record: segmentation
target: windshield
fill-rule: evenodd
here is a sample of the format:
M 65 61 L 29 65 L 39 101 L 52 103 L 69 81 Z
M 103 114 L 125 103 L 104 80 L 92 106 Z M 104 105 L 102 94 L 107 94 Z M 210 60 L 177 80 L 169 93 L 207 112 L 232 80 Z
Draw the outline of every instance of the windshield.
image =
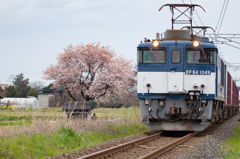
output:
M 166 57 L 165 53 L 166 54 L 164 50 L 143 50 L 143 63 L 165 63 L 165 58 L 166 60 L 165 55 Z
M 215 50 L 205 50 L 201 49 L 203 50 L 191 51 L 187 51 L 187 58 L 186 62 L 188 63 L 201 64 L 215 64 L 216 52 Z

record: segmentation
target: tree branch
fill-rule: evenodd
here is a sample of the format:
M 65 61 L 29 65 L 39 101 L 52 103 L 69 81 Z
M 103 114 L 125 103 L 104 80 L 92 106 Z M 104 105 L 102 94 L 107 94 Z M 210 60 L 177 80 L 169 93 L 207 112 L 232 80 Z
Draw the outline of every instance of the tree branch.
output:
M 106 86 L 104 93 L 103 93 L 96 98 L 97 99 L 98 99 L 103 96 L 107 93 L 107 91 L 110 87 L 111 86 L 107 85 Z
M 76 98 L 72 96 L 71 92 L 68 90 L 67 91 L 68 95 L 75 101 L 76 101 Z

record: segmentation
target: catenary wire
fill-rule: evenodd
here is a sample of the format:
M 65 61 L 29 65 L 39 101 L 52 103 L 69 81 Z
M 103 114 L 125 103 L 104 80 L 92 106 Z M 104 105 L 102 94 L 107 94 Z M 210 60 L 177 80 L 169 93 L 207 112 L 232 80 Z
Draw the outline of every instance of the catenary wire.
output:
M 221 28 L 222 24 L 226 11 L 228 4 L 229 0 L 227 0 L 227 4 L 226 4 L 224 12 L 222 18 L 219 29 L 217 34 L 219 34 L 219 32 Z
M 225 4 L 226 0 L 224 0 L 224 4 L 223 4 L 221 12 L 216 26 L 215 29 L 216 31 L 219 24 L 219 22 L 221 18 L 222 14 Z

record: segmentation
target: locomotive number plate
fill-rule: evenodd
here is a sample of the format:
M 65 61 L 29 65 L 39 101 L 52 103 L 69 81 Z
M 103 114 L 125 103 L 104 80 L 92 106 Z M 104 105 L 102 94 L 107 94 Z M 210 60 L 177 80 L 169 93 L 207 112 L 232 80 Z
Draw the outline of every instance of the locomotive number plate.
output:
M 185 74 L 188 75 L 211 75 L 211 71 L 209 70 L 186 70 Z

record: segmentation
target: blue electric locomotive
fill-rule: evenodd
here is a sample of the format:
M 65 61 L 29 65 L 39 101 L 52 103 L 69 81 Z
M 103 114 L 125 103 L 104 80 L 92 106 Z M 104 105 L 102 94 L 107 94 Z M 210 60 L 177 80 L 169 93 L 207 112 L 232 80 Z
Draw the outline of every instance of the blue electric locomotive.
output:
M 174 30 L 172 25 L 172 30 L 166 30 L 163 37 L 157 33 L 156 39 L 152 40 L 146 39 L 138 45 L 137 49 L 138 61 L 138 78 L 137 91 L 140 104 L 142 121 L 148 129 L 153 130 L 186 131 L 202 131 L 212 123 L 216 122 L 228 115 L 232 115 L 238 111 L 238 97 L 238 91 L 234 91 L 236 86 L 235 82 L 229 77 L 226 66 L 218 53 L 217 46 L 206 37 L 193 34 L 193 29 L 203 29 L 203 35 L 208 27 L 192 27 L 192 13 L 195 7 L 200 7 L 202 6 L 191 4 L 165 4 L 160 10 L 165 6 L 169 6 L 172 12 L 179 7 L 183 7 L 189 10 L 190 15 L 189 20 L 189 25 L 186 30 Z M 172 24 L 182 23 L 187 21 L 179 21 L 173 17 Z M 231 95 L 231 98 L 226 98 Z

